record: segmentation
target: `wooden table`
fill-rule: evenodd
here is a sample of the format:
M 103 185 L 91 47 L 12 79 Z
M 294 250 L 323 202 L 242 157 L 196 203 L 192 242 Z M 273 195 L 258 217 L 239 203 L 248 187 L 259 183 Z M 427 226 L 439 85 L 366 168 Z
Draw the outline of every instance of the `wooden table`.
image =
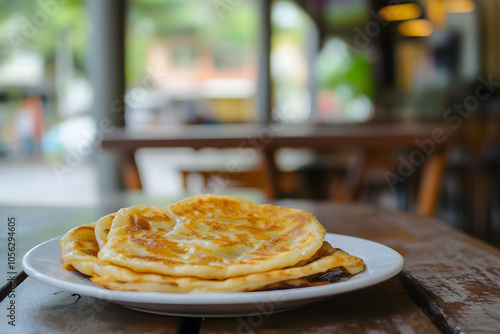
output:
M 417 197 L 417 212 L 427 215 L 433 215 L 437 201 L 442 176 L 445 164 L 445 148 L 453 142 L 453 131 L 445 123 L 390 123 L 386 124 L 358 124 L 334 126 L 272 124 L 268 125 L 251 124 L 229 125 L 191 125 L 148 127 L 143 129 L 115 129 L 104 135 L 101 144 L 103 148 L 119 152 L 123 158 L 123 174 L 128 189 L 141 189 L 141 182 L 135 158 L 135 151 L 141 148 L 164 148 L 187 147 L 197 149 L 210 147 L 215 148 L 224 148 L 253 149 L 262 155 L 264 163 L 263 173 L 266 195 L 271 199 L 279 198 L 278 173 L 274 157 L 276 150 L 283 148 L 309 148 L 314 150 L 345 151 L 356 151 L 362 155 L 350 176 L 349 184 L 344 187 L 345 199 L 352 200 L 358 188 L 367 164 L 367 153 L 371 151 L 375 155 L 385 152 L 397 153 L 399 149 L 409 151 L 410 166 L 401 166 L 401 161 L 395 161 L 399 172 L 393 175 L 393 179 L 399 177 L 398 182 L 404 182 L 408 176 L 407 170 L 422 168 L 422 175 Z M 247 154 L 241 153 L 243 160 L 248 158 Z M 232 172 L 231 167 L 227 167 L 228 173 Z
M 374 286 L 332 297 L 326 300 L 294 310 L 270 315 L 265 314 L 232 318 L 186 318 L 148 314 L 130 310 L 114 304 L 47 286 L 21 274 L 17 286 L 6 286 L 2 291 L 0 333 L 244 333 L 482 333 L 498 333 L 500 326 L 500 251 L 480 241 L 453 229 L 436 219 L 399 212 L 382 210 L 348 204 L 334 204 L 327 202 L 279 201 L 278 204 L 302 208 L 315 214 L 329 231 L 374 240 L 396 250 L 405 257 L 405 269 L 399 276 Z M 152 199 L 135 195 L 131 197 L 115 196 L 113 202 L 103 201 L 102 206 L 87 208 L 55 208 L 0 207 L 2 214 L 2 235 L 5 240 L 5 228 L 9 217 L 16 217 L 17 261 L 32 246 L 63 233 L 73 226 L 89 222 L 121 207 L 139 203 L 152 204 L 166 204 L 175 199 Z M 9 326 L 8 309 L 13 300 L 15 304 L 15 327 Z M 6 263 L 7 251 L 2 240 L 0 254 Z M 4 271 L 4 283 L 10 276 Z M 12 270 L 20 272 L 19 265 Z

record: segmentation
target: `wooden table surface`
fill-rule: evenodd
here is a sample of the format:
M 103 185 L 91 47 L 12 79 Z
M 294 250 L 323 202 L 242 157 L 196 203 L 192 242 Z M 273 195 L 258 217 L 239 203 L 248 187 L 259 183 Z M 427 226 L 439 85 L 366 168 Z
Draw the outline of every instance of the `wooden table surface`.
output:
M 335 296 L 323 301 L 290 311 L 274 314 L 256 314 L 231 318 L 209 318 L 203 319 L 156 315 L 133 311 L 105 301 L 83 296 L 45 285 L 29 277 L 16 287 L 6 286 L 2 291 L 0 333 L 220 333 L 453 333 L 498 333 L 500 328 L 500 251 L 460 232 L 435 219 L 401 212 L 382 210 L 362 206 L 304 201 L 278 201 L 277 204 L 297 207 L 313 212 L 329 232 L 360 237 L 378 242 L 397 250 L 405 259 L 405 270 L 397 277 L 371 287 Z M 15 215 L 17 223 L 16 237 L 19 245 L 16 255 L 18 261 L 29 248 L 52 237 L 58 236 L 74 226 L 89 222 L 121 207 L 136 204 L 168 204 L 172 199 L 151 199 L 135 196 L 89 208 L 46 208 L 0 207 L 1 211 L 6 213 L 4 220 Z M 15 304 L 15 327 L 8 324 L 8 308 L 13 300 Z M 0 253 L 5 260 L 8 252 L 3 245 Z M 6 221 L 1 234 L 4 239 Z M 4 280 L 10 277 L 4 271 Z

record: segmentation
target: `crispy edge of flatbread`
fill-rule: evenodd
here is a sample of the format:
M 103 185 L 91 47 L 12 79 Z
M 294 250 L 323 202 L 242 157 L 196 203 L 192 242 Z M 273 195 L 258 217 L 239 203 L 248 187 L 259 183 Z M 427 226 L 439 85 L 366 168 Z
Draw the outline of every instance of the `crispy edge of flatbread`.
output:
M 108 234 L 111 228 L 113 220 L 118 212 L 114 212 L 106 215 L 102 217 L 96 222 L 95 231 L 95 236 L 100 250 L 106 244 L 107 240 Z
M 131 277 L 129 273 L 120 273 L 123 280 L 115 279 L 117 267 L 104 266 L 98 269 L 100 275 L 95 275 L 90 279 L 96 284 L 109 289 L 127 291 L 138 291 L 182 293 L 240 292 L 257 290 L 272 284 L 305 277 L 316 276 L 333 268 L 340 267 L 344 267 L 352 276 L 364 270 L 364 264 L 362 259 L 351 255 L 339 249 L 334 249 L 328 244 L 328 251 L 322 257 L 300 267 L 291 267 L 283 269 L 279 269 L 261 273 L 256 273 L 243 276 L 229 278 L 221 280 L 209 280 L 190 277 L 176 277 L 164 275 L 134 273 Z

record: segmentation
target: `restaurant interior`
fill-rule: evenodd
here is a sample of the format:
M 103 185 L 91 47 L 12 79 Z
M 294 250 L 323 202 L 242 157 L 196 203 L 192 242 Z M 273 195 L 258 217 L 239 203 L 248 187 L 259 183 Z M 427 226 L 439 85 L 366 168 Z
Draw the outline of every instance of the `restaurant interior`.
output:
M 76 205 L 94 203 L 118 190 L 172 199 L 205 192 L 236 195 L 261 202 L 283 199 L 314 200 L 355 203 L 433 217 L 500 248 L 500 2 L 493 0 L 230 0 L 26 1 L 0 0 L 0 193 L 0 203 L 12 205 Z M 218 143 L 199 144 L 202 134 L 213 135 Z M 142 145 L 138 134 L 159 141 Z M 235 140 L 223 144 L 226 132 Z M 171 140 L 162 147 L 161 136 Z M 173 137 L 183 141 L 175 146 Z M 130 144 L 133 151 L 121 149 Z

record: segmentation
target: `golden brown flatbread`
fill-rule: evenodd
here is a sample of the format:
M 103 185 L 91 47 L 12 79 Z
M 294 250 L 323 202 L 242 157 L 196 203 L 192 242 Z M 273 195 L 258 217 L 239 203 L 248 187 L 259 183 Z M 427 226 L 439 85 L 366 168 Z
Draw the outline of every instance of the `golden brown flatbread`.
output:
M 100 249 L 99 258 L 135 271 L 177 276 L 190 276 L 211 279 L 220 279 L 267 271 L 291 266 L 310 257 L 321 247 L 326 231 L 313 215 L 303 210 L 292 208 L 258 204 L 235 197 L 215 195 L 198 195 L 173 204 L 163 210 L 141 206 L 122 209 L 115 216 L 105 245 Z
M 198 195 L 165 207 L 140 205 L 122 209 L 101 218 L 97 222 L 76 227 L 66 233 L 59 241 L 65 269 L 78 271 L 89 276 L 95 284 L 109 289 L 183 293 L 234 292 L 311 286 L 326 283 L 314 281 L 317 277 L 338 267 L 353 276 L 364 269 L 363 260 L 333 247 L 324 240 L 325 230 L 312 214 L 302 210 L 271 205 L 262 205 L 230 196 L 210 195 Z
M 305 277 L 312 278 L 333 268 L 342 267 L 348 270 L 351 274 L 355 274 L 363 270 L 363 261 L 340 250 L 334 248 L 326 242 L 322 245 L 318 258 L 314 257 L 308 262 L 301 265 L 259 273 L 217 280 L 209 279 L 201 279 L 194 277 L 180 277 L 136 272 L 124 267 L 115 265 L 97 258 L 98 247 L 94 232 L 95 223 L 75 228 L 66 234 L 61 240 L 60 244 L 63 251 L 63 259 L 80 272 L 90 276 L 93 282 L 103 287 L 118 290 L 128 290 L 179 293 L 237 292 L 258 290 L 274 284 L 274 288 L 278 288 L 277 283 L 281 283 L 281 287 L 292 284 L 294 280 Z

